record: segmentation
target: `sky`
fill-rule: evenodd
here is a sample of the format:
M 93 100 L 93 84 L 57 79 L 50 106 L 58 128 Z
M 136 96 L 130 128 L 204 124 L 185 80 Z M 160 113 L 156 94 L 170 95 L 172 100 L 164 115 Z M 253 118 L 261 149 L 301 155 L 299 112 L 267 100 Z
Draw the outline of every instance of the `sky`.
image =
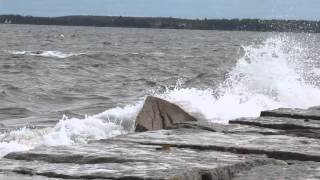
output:
M 225 18 L 229 19 L 236 18 L 251 18 L 274 19 L 295 19 L 316 20 L 320 20 L 320 0 L 0 0 L 0 14 L 16 14 L 36 16 L 54 16 L 77 15 L 100 15 L 123 16 L 140 16 L 163 17 L 171 17 L 197 19 L 210 18 Z

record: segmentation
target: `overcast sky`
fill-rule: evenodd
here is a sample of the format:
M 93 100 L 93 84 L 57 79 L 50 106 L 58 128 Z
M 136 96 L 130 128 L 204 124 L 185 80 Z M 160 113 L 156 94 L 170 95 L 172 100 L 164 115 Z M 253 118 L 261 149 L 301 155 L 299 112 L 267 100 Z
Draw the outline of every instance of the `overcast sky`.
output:
M 320 0 L 0 0 L 0 14 L 17 14 L 37 16 L 53 16 L 76 15 L 99 15 L 132 16 L 157 16 L 168 17 L 191 18 L 258 18 L 269 19 L 273 18 L 282 19 L 297 19 L 320 20 Z

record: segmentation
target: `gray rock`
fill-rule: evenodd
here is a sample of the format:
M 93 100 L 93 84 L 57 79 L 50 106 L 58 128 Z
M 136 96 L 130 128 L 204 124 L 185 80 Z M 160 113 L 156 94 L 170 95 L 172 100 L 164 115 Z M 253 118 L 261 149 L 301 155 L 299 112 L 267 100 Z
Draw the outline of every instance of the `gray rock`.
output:
M 279 117 L 284 117 L 300 119 L 304 119 L 308 120 L 309 119 L 320 120 L 320 111 L 316 109 L 296 109 L 284 108 L 280 108 L 278 109 L 267 111 L 262 111 L 260 115 L 260 116 Z
M 316 161 L 320 163 L 320 140 L 302 137 L 293 137 L 285 135 L 275 135 L 249 134 L 229 134 L 218 132 L 213 132 L 195 129 L 177 129 L 175 130 L 164 130 L 147 132 L 117 137 L 117 140 L 133 142 L 148 145 L 163 145 L 168 144 L 173 147 L 186 148 L 201 150 L 230 152 L 240 154 L 263 154 L 269 157 L 284 160 Z
M 167 101 L 163 100 L 159 98 L 149 96 L 146 99 L 142 109 L 138 115 L 136 119 L 135 130 L 137 132 L 141 132 L 149 130 L 157 130 L 171 128 L 176 124 L 191 121 L 198 121 L 178 106 Z
M 273 135 L 283 135 L 296 136 L 312 138 L 320 139 L 320 121 L 316 120 L 312 120 L 296 119 L 291 118 L 275 117 L 262 117 L 258 118 L 242 118 L 234 120 L 228 122 L 232 124 L 249 125 L 257 127 L 270 128 L 277 129 L 280 131 L 275 131 L 274 130 Z
M 215 132 L 229 133 L 244 134 L 257 134 L 272 135 L 276 135 L 281 134 L 282 130 L 268 128 L 255 126 L 238 124 L 227 124 L 229 125 L 214 123 L 197 121 L 199 122 L 187 122 L 183 123 L 175 124 L 172 129 L 184 128 L 189 129 L 197 129 L 210 131 Z
M 239 124 L 250 125 L 268 128 L 277 129 L 287 130 L 298 129 L 320 129 L 320 121 L 316 120 L 310 120 L 298 119 L 279 117 L 269 117 L 265 116 L 267 117 L 253 118 L 242 118 L 234 120 L 229 121 L 229 123 L 234 124 Z
M 318 129 L 296 129 L 292 130 L 286 130 L 283 134 L 291 135 L 295 136 L 306 137 L 311 138 L 320 139 L 320 130 Z
M 71 179 L 182 179 L 198 180 L 203 179 L 215 179 L 228 180 L 234 177 L 244 178 L 245 174 L 256 177 L 266 177 L 274 171 L 274 167 L 278 167 L 279 175 L 273 174 L 274 179 L 281 179 L 283 174 L 287 172 L 289 177 L 295 177 L 295 172 L 286 170 L 287 165 L 283 160 L 300 160 L 302 165 L 310 163 L 302 161 L 313 161 L 316 165 L 320 160 L 320 140 L 300 137 L 292 137 L 284 135 L 266 135 L 254 132 L 265 129 L 236 124 L 230 126 L 226 125 L 217 125 L 209 123 L 207 127 L 203 122 L 195 128 L 163 130 L 134 133 L 97 141 L 93 141 L 86 145 L 82 145 L 47 147 L 43 146 L 26 152 L 20 152 L 10 153 L 0 160 L 0 172 L 22 175 L 32 175 L 56 178 Z M 316 172 L 310 171 L 312 177 L 316 177 Z M 210 130 L 204 130 L 205 126 Z
M 257 180 L 257 176 L 259 179 L 268 180 L 282 179 L 291 180 L 316 180 L 320 179 L 320 163 L 316 162 L 305 162 L 303 163 L 299 162 L 295 162 L 284 165 L 286 164 L 280 165 L 267 165 L 255 167 L 250 170 L 246 172 L 245 171 L 241 172 L 235 176 L 232 180 Z
M 104 140 L 93 142 L 87 145 L 81 145 L 69 147 L 40 147 L 28 152 L 18 152 L 7 155 L 5 159 L 0 160 L 0 171 L 12 173 L 32 175 L 39 175 L 47 177 L 71 179 L 168 179 L 183 180 L 218 179 L 227 180 L 232 178 L 235 174 L 243 171 L 247 171 L 254 167 L 270 164 L 281 165 L 285 162 L 258 156 L 233 154 L 228 152 L 208 151 L 199 151 L 195 149 L 170 147 L 162 150 L 162 146 L 156 145 L 144 145 L 139 143 L 119 141 L 116 137 L 115 139 Z M 151 131 L 146 133 L 152 133 Z

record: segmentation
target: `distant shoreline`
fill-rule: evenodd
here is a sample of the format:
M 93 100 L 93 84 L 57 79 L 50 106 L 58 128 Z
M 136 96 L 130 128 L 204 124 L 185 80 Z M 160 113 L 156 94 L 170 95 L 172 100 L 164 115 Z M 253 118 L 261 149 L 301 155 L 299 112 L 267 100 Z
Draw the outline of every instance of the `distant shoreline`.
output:
M 15 15 L 0 15 L 0 24 L 20 24 L 43 25 L 53 25 L 76 26 L 114 27 L 141 28 L 173 29 L 207 30 L 218 30 L 241 31 L 277 32 L 295 32 L 316 33 L 320 33 L 320 21 L 296 20 L 283 20 L 243 19 L 185 19 L 166 17 L 133 17 L 111 16 L 73 16 L 51 17 L 39 17 Z

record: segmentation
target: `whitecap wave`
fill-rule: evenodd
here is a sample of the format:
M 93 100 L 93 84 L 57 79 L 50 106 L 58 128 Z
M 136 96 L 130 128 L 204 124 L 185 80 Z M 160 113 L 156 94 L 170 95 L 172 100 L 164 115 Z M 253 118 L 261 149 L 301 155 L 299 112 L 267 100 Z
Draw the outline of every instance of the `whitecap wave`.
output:
M 22 55 L 35 56 L 46 57 L 61 58 L 61 59 L 70 57 L 75 56 L 77 56 L 85 54 L 86 53 L 65 53 L 58 51 L 9 51 L 9 53 L 16 55 Z

